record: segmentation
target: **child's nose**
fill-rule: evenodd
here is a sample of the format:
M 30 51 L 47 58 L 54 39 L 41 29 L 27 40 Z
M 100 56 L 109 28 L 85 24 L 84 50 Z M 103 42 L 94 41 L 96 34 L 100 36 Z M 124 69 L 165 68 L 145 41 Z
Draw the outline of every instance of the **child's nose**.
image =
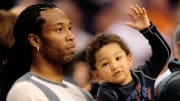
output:
M 118 68 L 118 62 L 112 62 L 111 67 L 112 72 L 113 71 L 117 68 Z

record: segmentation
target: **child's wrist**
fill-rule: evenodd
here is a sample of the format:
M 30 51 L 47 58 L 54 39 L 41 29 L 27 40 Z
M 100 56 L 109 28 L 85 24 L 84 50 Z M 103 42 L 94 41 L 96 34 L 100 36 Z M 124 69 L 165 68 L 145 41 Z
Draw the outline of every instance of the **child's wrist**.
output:
M 142 33 L 144 33 L 150 29 L 152 29 L 153 25 L 154 26 L 152 22 L 150 20 L 149 24 L 150 25 L 145 28 L 141 30 L 138 30 Z

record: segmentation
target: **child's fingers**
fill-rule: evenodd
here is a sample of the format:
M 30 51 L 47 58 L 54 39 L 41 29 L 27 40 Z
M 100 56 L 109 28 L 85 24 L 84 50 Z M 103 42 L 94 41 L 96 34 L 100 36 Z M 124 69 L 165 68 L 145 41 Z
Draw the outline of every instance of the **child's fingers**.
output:
M 126 22 L 126 26 L 127 25 L 130 27 L 137 29 L 139 29 L 138 26 L 137 26 L 132 22 Z
M 142 8 L 143 14 L 146 15 L 147 15 L 147 13 L 145 9 L 146 8 Z
M 125 12 L 130 16 L 130 18 L 134 20 L 135 19 L 135 15 L 131 12 L 133 11 L 129 11 Z
M 144 10 L 137 5 L 135 5 L 135 7 L 138 11 L 139 15 L 145 14 L 143 12 L 143 11 Z
M 131 27 L 134 28 L 134 24 L 131 22 L 126 22 L 126 26 L 127 25 Z
M 133 6 L 131 6 L 130 9 L 134 15 L 139 15 L 139 12 L 137 8 Z

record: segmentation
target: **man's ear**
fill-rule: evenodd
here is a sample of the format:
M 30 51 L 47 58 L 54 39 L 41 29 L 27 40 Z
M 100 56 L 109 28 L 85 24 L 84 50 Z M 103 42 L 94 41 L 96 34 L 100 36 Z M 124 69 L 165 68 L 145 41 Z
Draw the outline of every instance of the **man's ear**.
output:
M 91 71 L 91 73 L 94 79 L 99 80 L 104 80 L 102 78 L 96 70 L 92 70 L 94 71 Z
M 177 41 L 175 48 L 174 47 L 175 51 L 174 50 L 175 53 L 174 54 L 176 58 L 180 58 L 180 41 Z
M 28 36 L 28 40 L 32 46 L 36 48 L 39 47 L 40 47 L 40 39 L 38 35 L 33 34 L 29 34 Z
M 180 41 L 178 41 L 176 45 L 176 47 L 179 53 L 180 51 Z

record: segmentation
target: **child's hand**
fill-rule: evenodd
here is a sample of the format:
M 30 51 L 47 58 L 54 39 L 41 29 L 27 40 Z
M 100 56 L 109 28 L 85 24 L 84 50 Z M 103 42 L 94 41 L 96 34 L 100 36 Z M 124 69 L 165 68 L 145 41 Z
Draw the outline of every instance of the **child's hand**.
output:
M 142 30 L 150 26 L 150 22 L 148 17 L 147 14 L 146 10 L 144 8 L 140 8 L 137 4 L 136 6 L 131 6 L 129 11 L 127 13 L 133 21 L 131 22 L 129 22 L 125 23 L 129 26 L 138 30 Z

